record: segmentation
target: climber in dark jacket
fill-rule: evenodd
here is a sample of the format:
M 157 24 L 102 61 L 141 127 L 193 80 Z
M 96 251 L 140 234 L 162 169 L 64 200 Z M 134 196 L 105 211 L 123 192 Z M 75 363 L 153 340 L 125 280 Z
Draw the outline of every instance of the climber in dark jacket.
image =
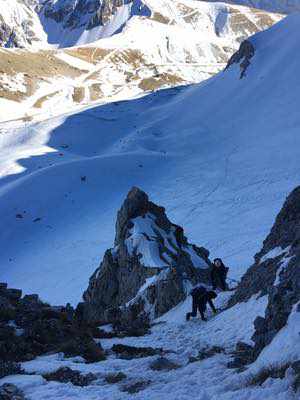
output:
M 207 306 L 207 302 L 209 304 L 214 313 L 216 313 L 217 312 L 212 300 L 213 299 L 217 297 L 217 294 L 213 291 L 207 291 L 205 287 L 201 286 L 197 286 L 191 291 L 192 299 L 192 312 L 186 313 L 186 318 L 187 322 L 191 317 L 196 317 L 197 315 L 197 311 L 199 310 L 201 317 L 202 321 L 206 321 L 205 315 L 204 314 L 206 310 Z
M 227 290 L 227 286 L 226 281 L 227 275 L 229 268 L 225 267 L 225 266 L 223 262 L 220 258 L 216 258 L 213 263 L 211 271 L 211 278 L 213 290 L 215 290 L 218 288 L 224 291 Z

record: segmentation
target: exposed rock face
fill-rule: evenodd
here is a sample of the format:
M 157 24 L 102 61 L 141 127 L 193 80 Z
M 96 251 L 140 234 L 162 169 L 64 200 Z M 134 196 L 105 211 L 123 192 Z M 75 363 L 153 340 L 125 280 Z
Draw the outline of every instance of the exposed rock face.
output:
M 280 329 L 284 327 L 293 308 L 300 300 L 300 191 L 300 187 L 297 187 L 288 197 L 282 209 L 278 215 L 270 233 L 264 241 L 262 250 L 255 257 L 255 263 L 247 272 L 242 279 L 235 294 L 230 300 L 229 305 L 233 305 L 242 301 L 246 301 L 255 294 L 269 294 L 268 304 L 264 318 L 258 317 L 254 322 L 255 332 L 252 339 L 255 343 L 254 353 L 256 357 L 264 347 L 269 344 Z
M 189 244 L 182 228 L 170 222 L 165 213 L 165 209 L 150 202 L 146 193 L 137 188 L 133 188 L 128 195 L 118 214 L 116 225 L 115 247 L 107 251 L 100 266 L 91 277 L 88 289 L 84 294 L 85 315 L 90 319 L 111 320 L 115 310 L 122 306 L 122 314 L 127 314 L 126 319 L 138 320 L 138 316 L 146 315 L 151 318 L 160 316 L 176 305 L 185 298 L 187 288 L 199 282 L 210 284 L 209 273 L 210 262 L 208 258 L 209 252 L 205 249 Z M 132 314 L 131 318 L 128 314 Z
M 255 53 L 255 49 L 253 45 L 249 40 L 246 40 L 241 43 L 239 50 L 235 53 L 233 55 L 228 62 L 226 69 L 228 69 L 231 65 L 236 64 L 240 64 L 241 75 L 240 76 L 241 80 L 246 74 L 246 72 L 251 63 L 251 59 L 252 59 Z

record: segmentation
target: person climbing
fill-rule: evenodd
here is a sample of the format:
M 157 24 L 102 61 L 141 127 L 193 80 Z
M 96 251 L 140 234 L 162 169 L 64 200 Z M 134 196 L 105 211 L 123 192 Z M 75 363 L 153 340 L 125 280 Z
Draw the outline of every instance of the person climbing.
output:
M 222 291 L 226 291 L 227 289 L 226 279 L 229 268 L 225 267 L 224 263 L 223 262 L 220 258 L 216 258 L 213 263 L 211 273 L 211 278 L 213 290 L 215 290 L 218 288 L 222 290 Z
M 191 291 L 192 301 L 192 312 L 187 313 L 186 315 L 186 319 L 188 322 L 191 317 L 196 317 L 197 315 L 197 311 L 199 310 L 201 317 L 202 321 L 207 321 L 204 314 L 206 310 L 207 306 L 207 302 L 209 304 L 213 312 L 216 313 L 217 311 L 212 301 L 212 299 L 216 299 L 217 295 L 214 291 L 207 291 L 207 289 L 203 286 L 197 286 Z

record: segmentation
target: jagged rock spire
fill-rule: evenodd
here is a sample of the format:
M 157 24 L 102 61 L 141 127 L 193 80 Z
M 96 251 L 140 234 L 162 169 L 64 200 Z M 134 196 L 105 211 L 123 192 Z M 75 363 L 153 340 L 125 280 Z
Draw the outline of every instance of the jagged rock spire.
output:
M 91 277 L 89 286 L 84 295 L 86 310 L 91 319 L 107 318 L 107 311 L 130 304 L 138 308 L 141 312 L 145 312 L 152 317 L 156 317 L 164 313 L 184 299 L 186 295 L 187 287 L 200 282 L 210 284 L 209 273 L 210 262 L 208 258 L 209 253 L 206 249 L 198 247 L 189 243 L 181 227 L 170 222 L 163 208 L 150 201 L 147 194 L 137 187 L 133 187 L 129 192 L 117 215 L 116 228 L 116 234 L 114 248 L 107 251 L 100 266 Z

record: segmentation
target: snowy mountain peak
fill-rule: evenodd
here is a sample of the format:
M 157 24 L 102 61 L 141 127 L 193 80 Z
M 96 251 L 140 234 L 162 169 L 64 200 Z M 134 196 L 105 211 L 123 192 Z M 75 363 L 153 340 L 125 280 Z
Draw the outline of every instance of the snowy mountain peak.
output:
M 188 25 L 190 29 L 198 30 L 201 35 L 201 25 L 205 25 L 204 33 L 209 35 L 213 33 L 220 37 L 231 35 L 231 31 L 235 32 L 240 31 L 240 40 L 253 33 L 258 29 L 263 29 L 272 24 L 277 17 L 267 12 L 258 12 L 258 10 L 219 3 L 180 1 L 142 0 L 50 0 L 41 2 L 12 0 L 10 8 L 5 7 L 6 0 L 0 0 L 0 22 L 2 22 L 0 32 L 0 46 L 7 47 L 37 47 L 41 48 L 50 47 L 68 47 L 76 45 L 90 43 L 122 31 L 132 17 L 141 18 L 148 18 L 164 24 L 172 26 L 177 25 L 181 26 Z
M 6 0 L 0 0 L 0 47 L 11 48 L 16 47 L 20 48 L 29 47 L 40 47 L 47 43 L 47 37 L 41 24 L 39 17 L 30 4 L 31 3 L 20 0 L 9 0 L 9 7 Z

